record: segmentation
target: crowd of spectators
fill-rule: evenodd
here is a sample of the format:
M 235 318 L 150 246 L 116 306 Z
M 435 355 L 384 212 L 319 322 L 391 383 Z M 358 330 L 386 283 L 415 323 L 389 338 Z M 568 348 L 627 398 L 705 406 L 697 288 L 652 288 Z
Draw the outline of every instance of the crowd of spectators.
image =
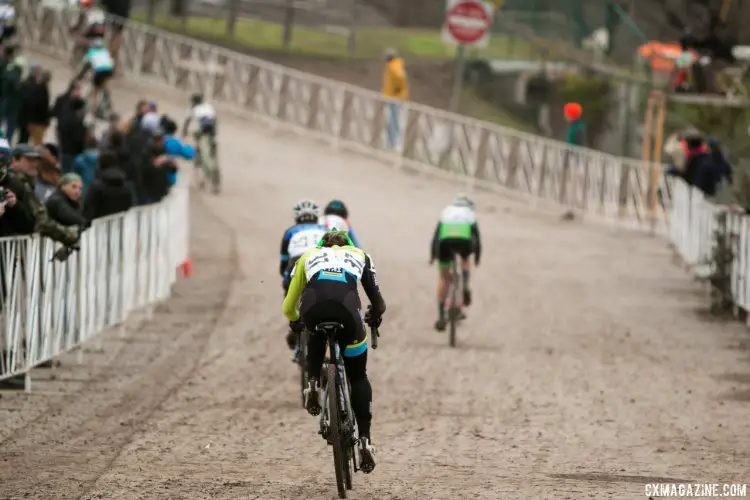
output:
M 710 136 L 706 136 L 696 131 L 689 131 L 681 134 L 675 134 L 669 137 L 665 145 L 665 152 L 670 162 L 668 174 L 680 177 L 689 184 L 699 189 L 707 197 L 714 198 L 724 185 L 728 186 L 733 183 L 733 169 L 724 152 L 721 144 L 717 138 Z
M 118 114 L 112 114 L 104 132 L 98 135 L 87 114 L 87 105 L 79 82 L 74 82 L 51 103 L 50 94 L 51 74 L 38 65 L 28 64 L 20 54 L 18 45 L 9 45 L 0 59 L 0 174 L 0 237 L 39 234 L 62 244 L 64 248 L 77 249 L 81 235 L 96 219 L 123 212 L 133 207 L 161 201 L 175 183 L 178 167 L 175 157 L 192 158 L 194 150 L 174 137 L 178 126 L 169 116 L 158 114 L 156 104 L 145 100 L 138 103 L 131 118 L 123 121 Z M 0 242 L 0 279 L 2 286 L 0 313 L 7 294 L 5 277 L 11 270 L 4 258 L 4 244 Z M 0 380 L 0 388 L 23 388 L 22 377 Z M 0 366 L 7 366 L 11 354 L 0 342 L 3 351 Z M 44 141 L 50 135 L 55 135 L 55 141 Z M 54 125 L 52 134 L 46 133 L 50 125 Z

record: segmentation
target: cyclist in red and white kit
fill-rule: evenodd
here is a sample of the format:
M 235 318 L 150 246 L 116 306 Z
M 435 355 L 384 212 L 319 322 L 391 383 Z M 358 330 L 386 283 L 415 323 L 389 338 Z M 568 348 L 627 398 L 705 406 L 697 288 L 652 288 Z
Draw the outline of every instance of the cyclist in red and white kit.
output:
M 319 224 L 323 226 L 328 230 L 335 230 L 347 232 L 354 245 L 360 249 L 360 243 L 355 233 L 348 220 L 348 210 L 343 202 L 339 200 L 333 200 L 324 208 L 324 213 L 319 220 Z

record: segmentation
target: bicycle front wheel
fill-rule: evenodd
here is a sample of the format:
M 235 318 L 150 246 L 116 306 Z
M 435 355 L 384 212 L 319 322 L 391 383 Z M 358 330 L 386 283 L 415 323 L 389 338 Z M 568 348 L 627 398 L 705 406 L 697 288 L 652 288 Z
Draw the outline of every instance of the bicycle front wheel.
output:
M 335 363 L 329 363 L 327 372 L 329 385 L 327 393 L 329 399 L 328 404 L 330 424 L 330 441 L 332 444 L 334 460 L 335 474 L 339 498 L 346 499 L 346 494 L 345 475 L 344 468 L 347 467 L 345 450 L 342 445 L 343 439 L 341 421 L 341 410 L 339 402 L 339 390 L 340 384 L 337 378 L 337 367 Z

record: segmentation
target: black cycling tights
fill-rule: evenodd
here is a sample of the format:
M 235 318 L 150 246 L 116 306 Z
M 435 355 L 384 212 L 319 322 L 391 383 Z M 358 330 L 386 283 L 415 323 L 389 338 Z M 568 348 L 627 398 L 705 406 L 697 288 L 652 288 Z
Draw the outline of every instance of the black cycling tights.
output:
M 367 350 L 362 354 L 355 357 L 343 357 L 347 378 L 351 388 L 351 403 L 357 422 L 360 437 L 370 438 L 372 394 L 371 386 L 366 372 L 367 362 Z M 324 335 L 309 335 L 308 340 L 308 369 L 310 378 L 320 380 L 321 369 L 325 356 L 326 344 Z M 340 352 L 343 353 L 345 346 L 340 346 Z

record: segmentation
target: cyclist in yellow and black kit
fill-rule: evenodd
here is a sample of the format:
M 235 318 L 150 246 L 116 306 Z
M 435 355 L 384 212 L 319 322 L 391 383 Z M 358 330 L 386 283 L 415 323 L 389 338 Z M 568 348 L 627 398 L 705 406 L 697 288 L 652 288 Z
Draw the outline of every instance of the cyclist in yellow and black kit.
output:
M 365 316 L 365 322 L 372 327 L 378 327 L 386 307 L 380 291 L 374 265 L 370 256 L 353 245 L 347 233 L 334 230 L 327 232 L 317 246 L 309 250 L 298 259 L 291 273 L 291 281 L 283 306 L 283 313 L 289 319 L 292 330 L 299 331 L 304 327 L 311 333 L 308 338 L 308 363 L 309 387 L 304 390 L 305 406 L 309 413 L 316 415 L 320 413 L 320 376 L 326 348 L 326 338 L 322 335 L 314 334 L 316 325 L 326 321 L 336 321 L 345 326 L 339 334 L 338 341 L 351 391 L 351 402 L 357 423 L 360 440 L 360 464 L 363 472 L 371 472 L 375 466 L 375 453 L 370 441 L 372 390 L 366 373 L 368 340 L 360 315 L 361 303 L 357 287 L 360 281 L 371 304 Z

